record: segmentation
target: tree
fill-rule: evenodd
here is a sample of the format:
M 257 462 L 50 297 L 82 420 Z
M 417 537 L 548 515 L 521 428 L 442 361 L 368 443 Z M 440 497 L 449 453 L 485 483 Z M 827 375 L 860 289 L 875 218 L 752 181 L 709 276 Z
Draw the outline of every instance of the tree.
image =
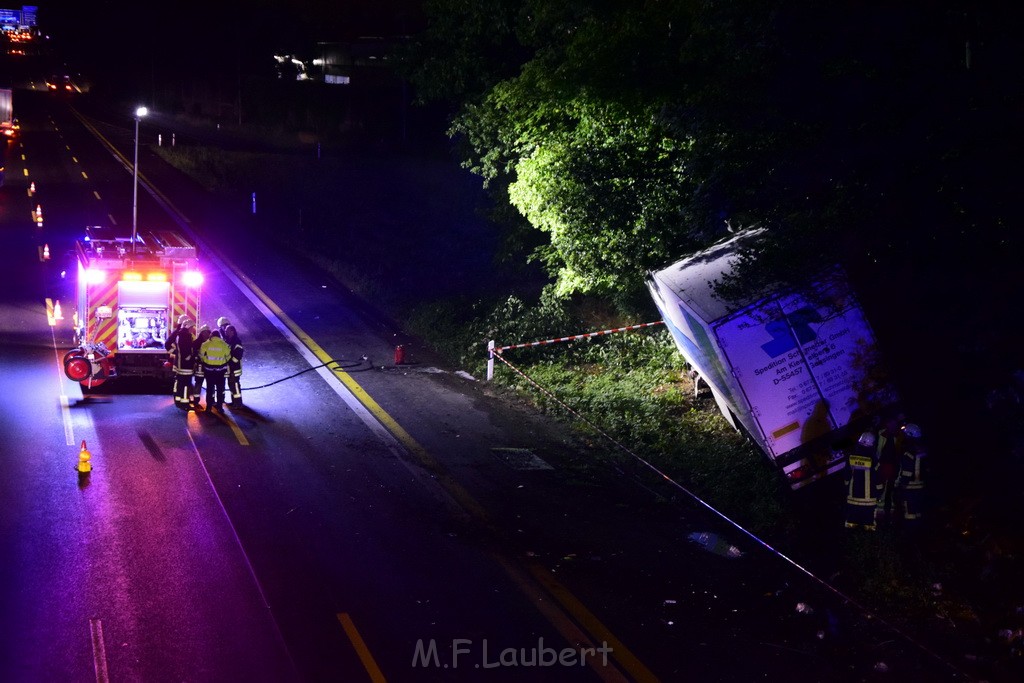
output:
M 1014 148 L 979 145 L 980 137 L 996 130 L 1007 141 L 1019 140 L 1010 112 L 1020 103 L 1018 70 L 999 80 L 994 73 L 1011 52 L 1014 10 L 969 10 L 958 3 L 768 2 L 761 0 L 669 0 L 649 2 L 492 0 L 483 3 L 437 0 L 429 6 L 435 23 L 419 46 L 430 54 L 416 81 L 422 94 L 446 93 L 460 102 L 450 131 L 465 142 L 466 163 L 547 238 L 538 253 L 563 291 L 617 292 L 641 286 L 644 270 L 681 256 L 731 230 L 756 224 L 768 229 L 734 284 L 756 291 L 771 282 L 799 282 L 824 262 L 843 264 L 868 290 L 887 280 L 883 290 L 912 284 L 892 273 L 905 263 L 919 267 L 936 258 L 991 256 L 1012 220 L 1010 177 L 1003 172 Z M 964 59 L 969 38 L 976 62 L 971 72 Z

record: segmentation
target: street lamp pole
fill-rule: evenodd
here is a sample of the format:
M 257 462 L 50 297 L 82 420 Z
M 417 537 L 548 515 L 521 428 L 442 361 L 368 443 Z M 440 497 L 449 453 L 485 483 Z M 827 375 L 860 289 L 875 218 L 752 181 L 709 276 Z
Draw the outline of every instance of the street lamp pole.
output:
M 132 253 L 135 255 L 137 234 L 137 207 L 138 185 L 138 162 L 139 140 L 139 125 L 141 118 L 148 114 L 148 109 L 143 106 L 139 106 L 135 111 L 134 117 L 135 121 L 134 156 L 133 173 L 133 196 L 132 219 Z

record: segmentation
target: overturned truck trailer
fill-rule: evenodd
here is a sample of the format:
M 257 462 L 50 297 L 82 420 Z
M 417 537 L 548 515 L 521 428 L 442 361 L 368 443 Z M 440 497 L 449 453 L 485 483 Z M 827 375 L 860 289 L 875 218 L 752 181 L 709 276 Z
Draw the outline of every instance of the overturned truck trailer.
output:
M 715 293 L 715 282 L 730 273 L 743 241 L 753 236 L 747 232 L 647 276 L 647 285 L 683 357 L 708 385 L 721 412 L 735 428 L 747 434 L 783 472 L 794 490 L 844 467 L 845 457 L 834 445 L 864 426 L 870 419 L 895 402 L 895 394 L 884 378 L 872 331 L 843 274 L 838 269 L 827 272 L 803 291 L 779 291 L 754 301 L 726 301 Z

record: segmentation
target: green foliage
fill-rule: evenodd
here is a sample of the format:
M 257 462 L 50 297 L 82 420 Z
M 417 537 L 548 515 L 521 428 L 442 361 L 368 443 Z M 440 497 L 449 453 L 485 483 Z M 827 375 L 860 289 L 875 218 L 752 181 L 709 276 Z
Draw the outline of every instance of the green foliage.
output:
M 561 136 L 550 136 L 515 165 L 515 180 L 509 188 L 510 201 L 535 227 L 549 234 L 549 245 L 537 253 L 557 279 L 557 293 L 626 291 L 639 285 L 644 271 L 662 265 L 692 245 L 685 231 L 676 229 L 680 221 L 680 203 L 688 189 L 684 158 L 687 146 L 665 136 L 650 112 L 629 116 L 617 106 L 572 102 L 564 110 L 573 119 Z
M 790 524 L 785 515 L 791 512 L 788 490 L 757 448 L 743 441 L 710 404 L 697 402 L 675 346 L 666 330 L 623 333 L 581 342 L 545 347 L 543 351 L 525 354 L 518 350 L 506 352 L 511 362 L 586 420 L 579 419 L 520 375 L 498 365 L 495 381 L 530 397 L 538 408 L 564 420 L 593 447 L 599 459 L 619 462 L 633 471 L 646 471 L 640 462 L 614 445 L 612 439 L 759 532 L 787 532 Z
M 502 3 L 495 34 L 517 38 L 521 49 L 510 53 L 521 58 L 519 74 L 507 68 L 489 71 L 479 95 L 466 95 L 450 132 L 466 141 L 467 165 L 548 238 L 533 254 L 555 278 L 557 295 L 567 296 L 577 292 L 628 293 L 641 289 L 644 270 L 660 265 L 694 247 L 706 238 L 687 229 L 684 208 L 696 185 L 685 167 L 692 141 L 661 124 L 661 93 L 645 93 L 652 88 L 651 69 L 664 70 L 672 61 L 670 54 L 686 34 L 671 26 L 683 10 L 675 3 L 648 10 L 610 4 L 582 2 L 552 3 L 524 1 L 516 13 Z M 438 25 L 421 38 L 415 54 L 435 60 L 439 27 L 449 26 L 456 15 L 469 26 L 460 34 L 474 46 L 479 42 L 478 9 L 453 2 L 432 6 Z M 451 69 L 461 73 L 468 45 L 444 33 L 448 66 L 429 77 L 421 70 L 416 83 L 432 92 L 444 84 L 463 83 L 461 77 L 437 78 Z M 494 62 L 486 52 L 474 55 L 483 65 Z

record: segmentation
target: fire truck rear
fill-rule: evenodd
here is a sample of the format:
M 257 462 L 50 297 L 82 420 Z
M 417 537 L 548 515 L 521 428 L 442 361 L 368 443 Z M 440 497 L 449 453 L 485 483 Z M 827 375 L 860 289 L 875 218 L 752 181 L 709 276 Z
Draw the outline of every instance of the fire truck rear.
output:
M 165 343 L 179 316 L 184 315 L 194 320 L 199 317 L 202 276 L 199 270 L 196 246 L 176 231 L 139 232 L 133 245 L 131 238 L 116 237 L 110 228 L 88 227 L 84 238 L 75 242 L 77 265 L 77 291 L 74 321 L 75 348 L 64 355 L 63 363 L 66 376 L 89 390 L 117 376 L 170 377 L 169 358 Z

